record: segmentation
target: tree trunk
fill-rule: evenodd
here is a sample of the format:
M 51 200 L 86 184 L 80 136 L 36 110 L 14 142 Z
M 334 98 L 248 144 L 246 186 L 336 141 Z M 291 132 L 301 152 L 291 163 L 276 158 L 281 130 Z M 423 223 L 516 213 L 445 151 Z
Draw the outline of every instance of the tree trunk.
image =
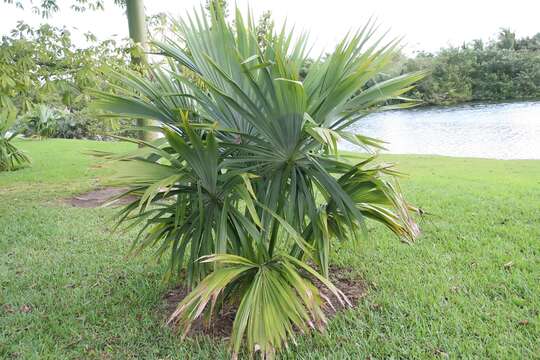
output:
M 129 30 L 129 35 L 132 40 L 136 44 L 142 49 L 146 49 L 147 38 L 146 29 L 144 7 L 144 0 L 126 0 L 126 8 Z M 142 63 L 144 55 L 139 52 L 136 52 L 132 54 L 131 60 L 133 65 L 138 65 Z M 152 133 L 148 131 L 142 131 L 141 129 L 139 137 L 141 140 L 150 141 L 154 139 L 154 137 Z M 151 125 L 152 121 L 144 119 L 137 119 L 137 125 L 141 127 Z

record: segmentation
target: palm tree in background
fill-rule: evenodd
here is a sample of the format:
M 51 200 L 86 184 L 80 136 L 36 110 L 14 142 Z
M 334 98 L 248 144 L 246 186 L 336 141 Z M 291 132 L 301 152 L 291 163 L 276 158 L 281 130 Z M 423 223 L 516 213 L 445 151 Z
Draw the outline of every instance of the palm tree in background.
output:
M 508 28 L 501 28 L 498 34 L 497 39 L 497 45 L 500 49 L 515 50 L 516 46 L 516 36 L 514 32 L 513 32 Z

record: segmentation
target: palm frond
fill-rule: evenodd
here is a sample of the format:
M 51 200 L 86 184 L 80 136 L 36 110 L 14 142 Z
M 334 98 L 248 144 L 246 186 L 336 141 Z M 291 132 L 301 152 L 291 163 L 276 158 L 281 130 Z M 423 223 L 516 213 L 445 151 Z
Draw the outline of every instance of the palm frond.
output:
M 9 109 L 5 109 L 0 112 L 0 171 L 14 171 L 22 166 L 30 164 L 31 162 L 30 158 L 22 151 L 17 148 L 11 141 L 13 139 L 18 135 L 17 131 L 13 129 L 17 114 L 16 111 Z

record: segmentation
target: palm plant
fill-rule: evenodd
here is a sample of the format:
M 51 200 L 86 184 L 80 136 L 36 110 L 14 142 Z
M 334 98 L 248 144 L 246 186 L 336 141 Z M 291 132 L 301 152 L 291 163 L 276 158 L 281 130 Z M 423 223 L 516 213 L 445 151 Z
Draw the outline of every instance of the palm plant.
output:
M 14 146 L 11 142 L 12 139 L 16 137 L 18 133 L 12 129 L 16 119 L 16 111 L 5 109 L 0 114 L 0 171 L 12 171 L 25 164 L 29 164 L 30 160 L 28 156 Z
M 304 80 L 300 81 L 299 72 L 307 58 L 307 35 L 294 36 L 285 26 L 280 32 L 271 32 L 261 49 L 252 16 L 244 18 L 237 9 L 233 26 L 226 22 L 220 7 L 216 6 L 209 17 L 201 9 L 176 22 L 177 38 L 152 44 L 166 57 L 166 64 L 147 68 L 146 77 L 136 72 L 110 72 L 110 76 L 119 84 L 116 94 L 96 92 L 96 105 L 111 116 L 154 119 L 158 125 L 147 130 L 163 133 L 163 137 L 153 142 L 126 139 L 146 146 L 131 153 L 118 156 L 101 154 L 115 160 L 115 183 L 130 186 L 125 195 L 136 194 L 140 197 L 121 210 L 118 223 L 143 224 L 132 251 L 154 246 L 158 257 L 169 254 L 169 276 L 185 274 L 185 280 L 192 291 L 179 305 L 169 321 L 178 321 L 187 334 L 193 321 L 204 314 L 210 316 L 228 301 L 238 305 L 230 343 L 235 357 L 245 340 L 247 352 L 257 351 L 269 358 L 293 337 L 296 329 L 322 328 L 326 320 L 322 309 L 327 301 L 312 282 L 316 278 L 345 305 L 349 301 L 328 279 L 331 247 L 335 241 L 348 241 L 366 233 L 366 218 L 380 222 L 406 242 L 412 242 L 418 234 L 418 228 L 410 215 L 414 208 L 405 201 L 395 179 L 396 171 L 392 165 L 375 162 L 376 152 L 383 146 L 381 141 L 347 131 L 348 126 L 376 110 L 409 107 L 415 104 L 403 96 L 425 73 L 407 74 L 370 86 L 369 81 L 384 70 L 401 46 L 396 39 L 385 43 L 383 37 L 376 37 L 376 27 L 370 23 L 338 44 L 334 52 L 314 62 Z M 361 146 L 372 154 L 343 157 L 336 148 L 340 139 Z
M 61 112 L 45 104 L 39 104 L 25 116 L 24 122 L 25 132 L 26 135 L 40 138 L 46 138 L 53 137 L 57 132 L 59 123 L 62 118 Z

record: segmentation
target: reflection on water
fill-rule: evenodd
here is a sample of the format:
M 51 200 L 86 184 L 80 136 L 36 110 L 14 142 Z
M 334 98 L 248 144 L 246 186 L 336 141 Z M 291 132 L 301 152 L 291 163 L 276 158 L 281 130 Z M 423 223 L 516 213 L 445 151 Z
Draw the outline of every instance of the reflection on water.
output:
M 350 129 L 354 132 L 378 138 L 388 142 L 387 147 L 390 153 L 431 154 L 454 156 L 508 159 L 540 159 L 540 102 L 519 102 L 500 104 L 479 104 L 442 108 L 422 108 L 405 111 L 391 111 L 371 115 L 360 121 Z M 354 146 L 343 142 L 340 147 L 354 150 Z

